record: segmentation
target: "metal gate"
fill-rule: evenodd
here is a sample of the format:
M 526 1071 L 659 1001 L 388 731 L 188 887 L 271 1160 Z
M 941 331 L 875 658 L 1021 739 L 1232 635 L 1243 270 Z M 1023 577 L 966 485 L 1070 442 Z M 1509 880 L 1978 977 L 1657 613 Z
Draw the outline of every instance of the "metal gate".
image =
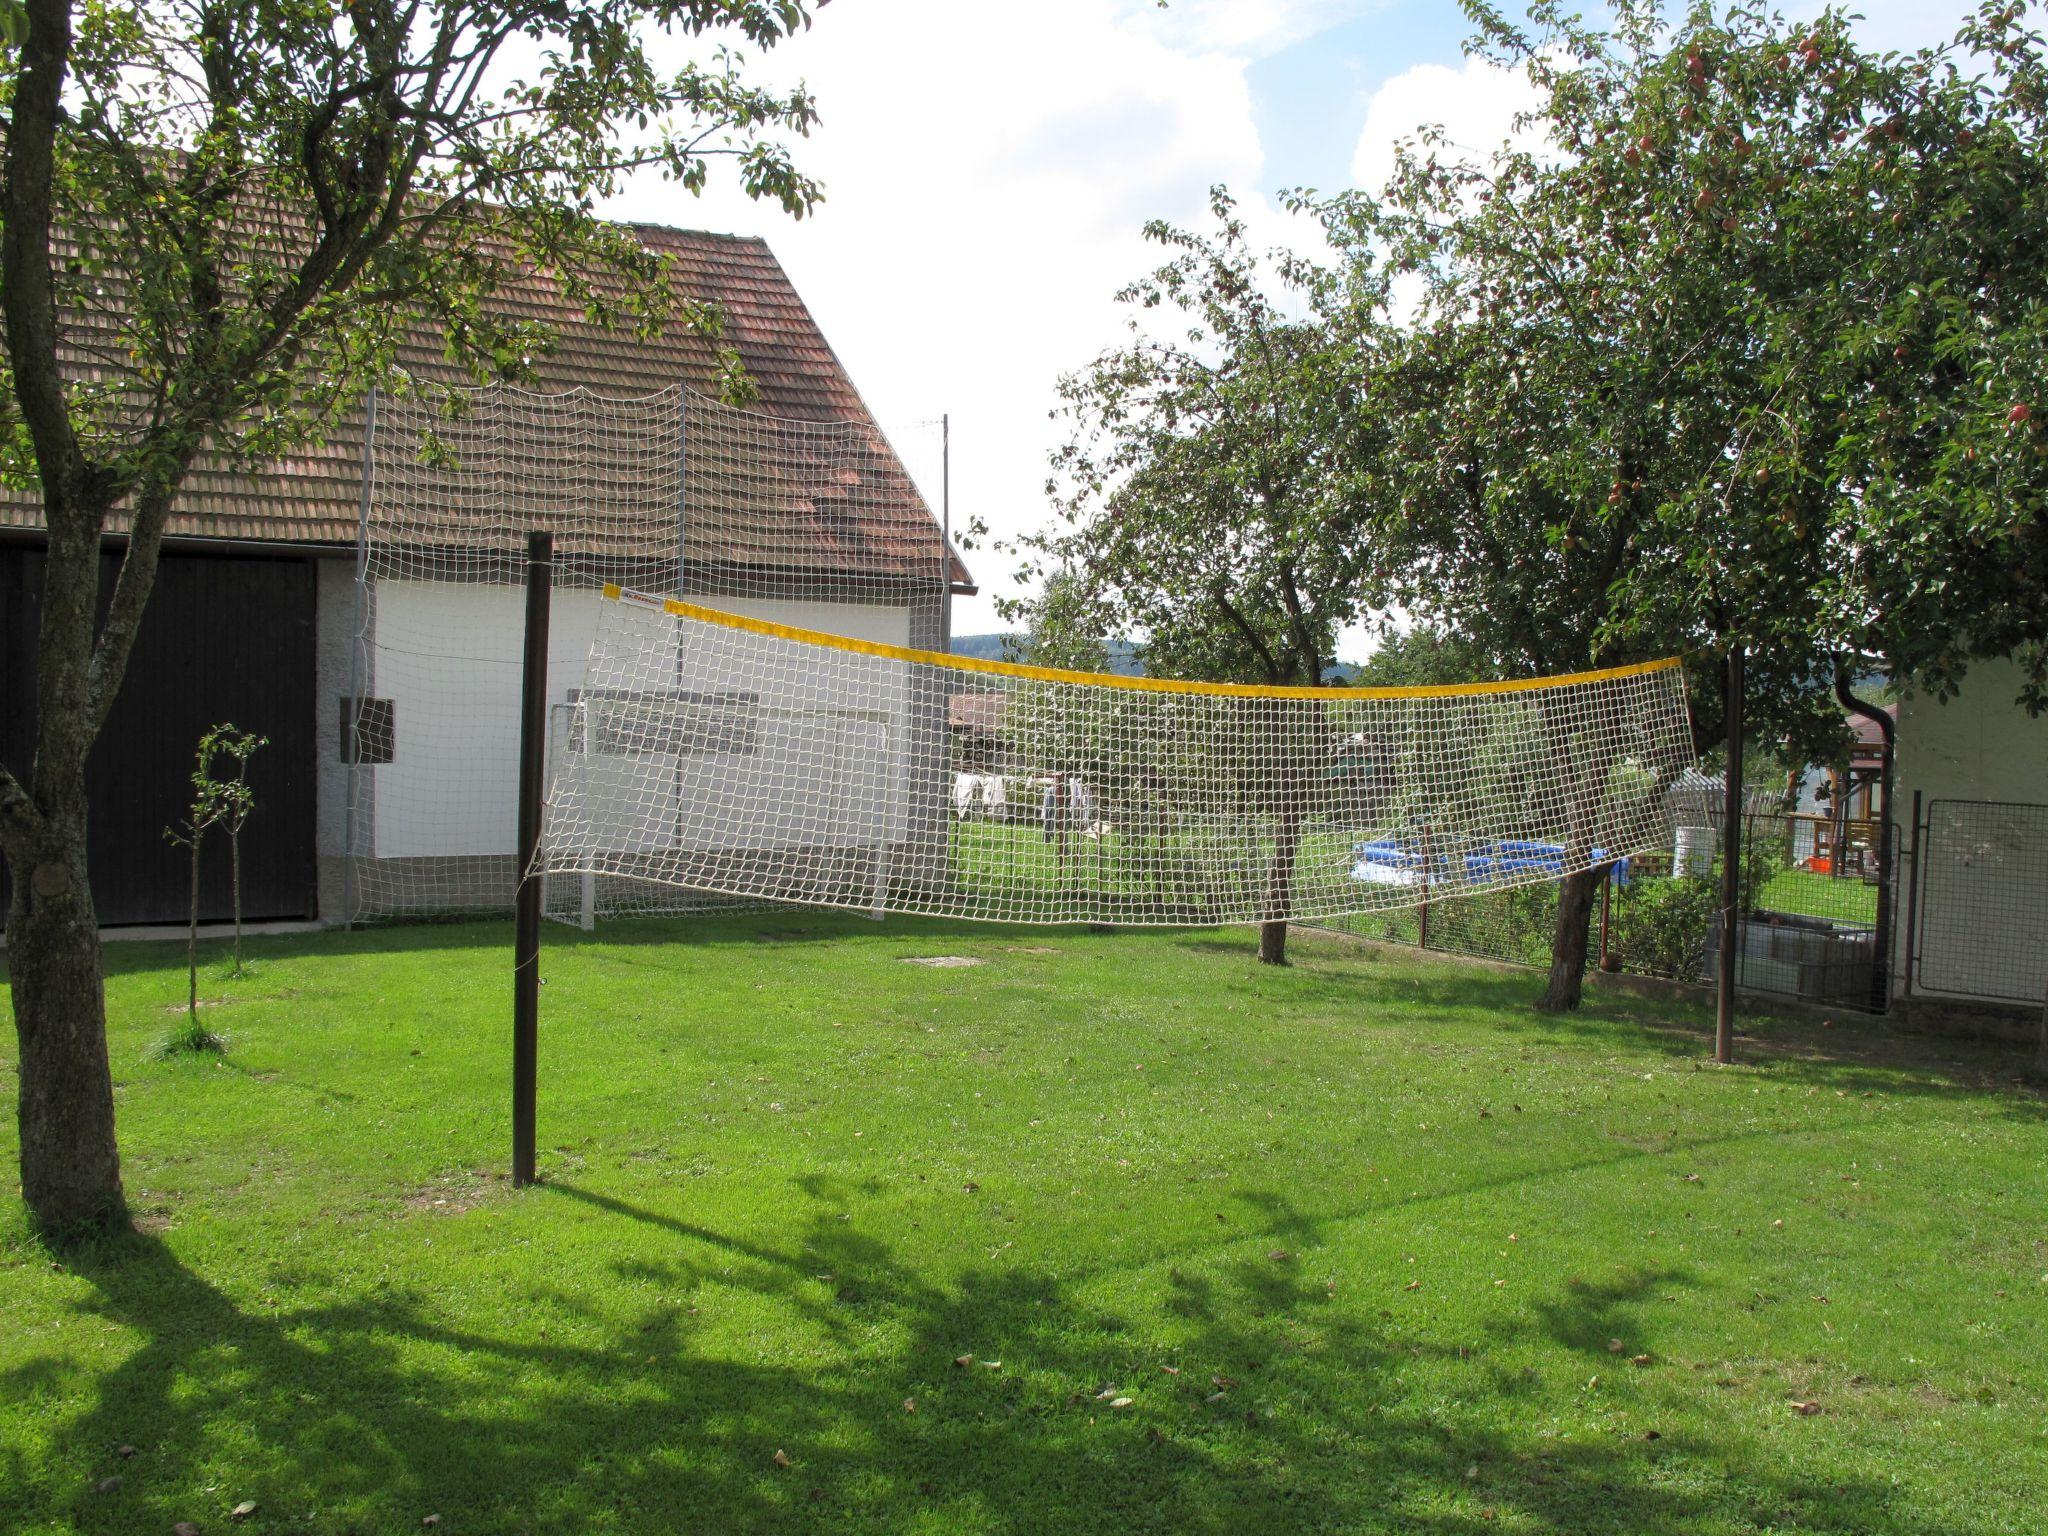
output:
M 1889 821 L 1760 812 L 1744 815 L 1744 849 L 1736 955 L 1737 985 L 1744 992 L 1881 1015 L 1890 1007 L 1897 830 Z M 1706 921 L 1703 979 L 1711 984 L 1718 970 L 1721 922 L 1717 912 Z
M 2048 805 L 1958 800 L 1929 801 L 1916 835 L 1914 931 L 1911 946 L 1911 987 L 1916 994 L 2037 1004 L 2048 994 Z

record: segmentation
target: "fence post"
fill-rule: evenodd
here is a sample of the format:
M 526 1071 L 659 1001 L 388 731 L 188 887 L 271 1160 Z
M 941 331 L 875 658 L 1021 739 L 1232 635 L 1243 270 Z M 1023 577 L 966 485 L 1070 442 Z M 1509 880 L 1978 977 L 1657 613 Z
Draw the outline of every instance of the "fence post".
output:
M 1602 882 L 1602 905 L 1598 969 L 1604 973 L 1619 969 L 1612 959 L 1610 949 L 1610 936 L 1614 867 L 1610 866 Z
M 1432 879 L 1430 853 L 1427 826 L 1426 822 L 1421 825 L 1419 834 L 1420 838 L 1422 897 L 1419 913 L 1418 947 L 1424 950 L 1429 949 L 1430 907 L 1430 894 Z
M 1721 904 L 1722 923 L 1717 988 L 1715 1061 L 1722 1064 L 1731 1063 L 1735 1015 L 1735 972 L 1739 947 L 1743 726 L 1744 652 L 1740 642 L 1730 644 L 1726 665 L 1725 709 L 1726 723 L 1726 760 L 1724 786 Z
M 1912 992 L 1917 948 L 1917 922 L 1920 900 L 1922 857 L 1922 813 L 1923 791 L 1916 789 L 1913 793 L 1911 839 L 1906 876 L 1908 881 L 1904 968 L 1900 1002 L 1909 1009 Z

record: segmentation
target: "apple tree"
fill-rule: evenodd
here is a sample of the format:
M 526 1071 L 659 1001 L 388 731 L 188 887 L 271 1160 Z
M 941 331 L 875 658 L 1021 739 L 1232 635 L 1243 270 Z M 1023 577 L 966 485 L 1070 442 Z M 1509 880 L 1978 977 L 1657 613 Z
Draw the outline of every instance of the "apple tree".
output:
M 1261 260 L 1228 193 L 1212 192 L 1213 235 L 1152 223 L 1145 233 L 1169 252 L 1165 263 L 1118 295 L 1133 311 L 1130 339 L 1060 383 L 1068 439 L 1054 457 L 1048 489 L 1057 513 L 1050 529 L 1017 541 L 1025 585 L 1055 577 L 1058 609 L 1015 608 L 1010 617 L 1037 621 L 1034 646 L 1058 643 L 1058 619 L 1096 638 L 1109 633 L 1139 636 L 1150 675 L 1294 686 L 1320 684 L 1334 658 L 1337 635 L 1362 611 L 1354 542 L 1346 538 L 1343 494 L 1359 477 L 1344 456 L 1358 453 L 1370 434 L 1351 421 L 1378 348 L 1385 289 L 1368 270 L 1344 273 L 1288 257 Z M 1287 902 L 1301 841 L 1311 764 L 1273 743 L 1264 757 L 1275 765 L 1269 781 L 1246 789 L 1274 825 L 1259 959 L 1284 964 Z
M 1526 29 L 1473 2 L 1477 51 L 1535 82 L 1540 100 L 1515 141 L 1474 162 L 1429 133 L 1405 149 L 1389 187 L 1320 204 L 1334 240 L 1362 266 L 1391 261 L 1420 294 L 1401 361 L 1380 389 L 1400 439 L 1397 490 L 1363 502 L 1401 600 L 1422 618 L 1468 638 L 1507 667 L 1554 671 L 1691 651 L 1702 741 L 1719 732 L 1718 659 L 1733 644 L 1748 651 L 1752 730 L 1819 756 L 1840 748 L 1841 723 L 1830 697 L 1838 673 L 1884 664 L 1903 678 L 1949 684 L 1971 657 L 2024 649 L 2031 699 L 2040 701 L 2048 620 L 2048 533 L 2033 385 L 2040 379 L 2040 291 L 2047 246 L 2040 165 L 2041 47 L 2016 6 L 1987 6 L 1950 46 L 1897 56 L 1863 50 L 1840 14 L 1803 26 L 1748 4 L 1668 18 L 1660 6 L 1625 0 L 1604 32 L 1540 4 Z M 1597 874 L 1563 884 L 1545 1007 L 1576 1005 Z
M 480 376 L 513 374 L 544 338 L 492 309 L 491 293 L 510 277 L 545 268 L 599 321 L 633 327 L 708 321 L 627 231 L 594 218 L 596 204 L 643 167 L 697 189 L 717 159 L 731 161 L 745 190 L 802 215 L 820 194 L 783 147 L 815 122 L 809 94 L 750 84 L 735 44 L 767 49 L 808 23 L 806 0 L 199 0 L 149 6 L 10 0 L 0 11 L 0 338 L 0 473 L 40 495 L 47 532 L 33 758 L 0 767 L 0 841 L 13 881 L 6 933 L 18 1041 L 21 1186 L 38 1224 L 52 1232 L 125 1223 L 106 1040 L 101 962 L 87 869 L 86 757 L 120 687 L 155 575 L 166 520 L 202 452 L 242 465 L 273 458 L 314 437 L 389 365 L 398 339 L 427 327 Z M 104 617 L 96 618 L 101 539 L 126 538 Z

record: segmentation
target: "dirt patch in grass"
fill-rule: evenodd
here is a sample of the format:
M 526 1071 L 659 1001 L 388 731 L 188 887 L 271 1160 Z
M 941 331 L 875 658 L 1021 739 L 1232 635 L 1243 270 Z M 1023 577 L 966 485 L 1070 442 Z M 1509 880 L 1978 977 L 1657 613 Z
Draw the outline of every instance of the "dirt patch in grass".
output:
M 197 1006 L 201 1011 L 255 1002 L 271 1002 L 292 1000 L 300 994 L 297 988 L 249 996 L 233 997 L 202 997 L 197 1000 Z M 162 1005 L 161 1011 L 168 1013 L 185 1013 L 189 1004 L 184 1000 Z
M 477 1170 L 444 1175 L 406 1196 L 402 1203 L 405 1211 L 433 1215 L 455 1215 L 474 1209 L 510 1188 L 509 1178 L 501 1172 Z
M 901 963 L 919 965 L 934 968 L 963 968 L 984 965 L 985 961 L 981 958 L 955 955 L 940 955 L 919 957 L 902 957 Z

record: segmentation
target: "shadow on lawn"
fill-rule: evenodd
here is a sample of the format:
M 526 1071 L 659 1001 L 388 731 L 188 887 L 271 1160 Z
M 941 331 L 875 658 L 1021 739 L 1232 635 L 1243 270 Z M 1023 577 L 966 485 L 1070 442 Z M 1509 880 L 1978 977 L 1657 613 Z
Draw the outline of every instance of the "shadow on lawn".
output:
M 534 1193 L 602 1211 L 587 1240 L 608 1244 L 620 1282 L 657 1280 L 668 1298 L 604 1344 L 516 1341 L 442 1319 L 430 1298 L 380 1291 L 338 1304 L 277 1313 L 238 1306 L 154 1238 L 126 1240 L 80 1267 L 96 1288 L 93 1310 L 144 1335 L 35 1479 L 54 1492 L 48 1514 L 92 1532 L 160 1528 L 184 1518 L 214 1530 L 238 1498 L 261 1504 L 246 1530 L 406 1529 L 433 1512 L 448 1532 L 901 1529 L 923 1510 L 948 1529 L 1012 1531 L 1394 1530 L 1474 1534 L 1508 1514 L 1546 1530 L 1632 1533 L 1796 1520 L 1803 1530 L 1844 1534 L 1905 1528 L 1883 1484 L 1784 1485 L 1699 1438 L 1552 1440 L 1508 1421 L 1535 1374 L 1492 1366 L 1483 1347 L 1451 1349 L 1407 1335 L 1390 1315 L 1336 1296 L 1291 1255 L 1245 1257 L 1193 1273 L 1168 1270 L 1157 1319 L 1125 1317 L 1084 1300 L 1087 1278 L 987 1265 L 939 1287 L 839 1216 L 844 1201 L 825 1198 L 787 1249 L 737 1240 L 671 1215 L 565 1184 Z M 687 1295 L 711 1277 L 758 1292 L 816 1328 L 823 1342 L 809 1362 L 695 1350 Z M 1518 1331 L 1608 1361 L 1604 1340 L 1629 1335 L 1634 1304 L 1685 1279 L 1665 1271 L 1540 1299 Z M 1450 1403 L 1405 1384 L 1414 1361 L 1471 1357 L 1469 1390 Z M 218 1508 L 173 1508 L 151 1485 L 205 1483 L 243 1467 L 265 1469 L 218 1491 Z M 1315 1221 L 1273 1196 L 1254 1202 L 1289 1241 L 1315 1242 Z M 87 1491 L 122 1442 L 142 1448 L 113 1494 Z M 596 1317 L 596 1298 L 569 1293 L 557 1305 Z M 954 1363 L 969 1351 L 1003 1366 Z
M 1582 1008 L 1563 1014 L 1543 1014 L 1532 1006 L 1542 980 L 1536 972 L 1463 964 L 1458 958 L 1404 957 L 1363 962 L 1334 974 L 1303 966 L 1288 982 L 1288 999 L 1348 1008 L 1370 1023 L 1374 1010 L 1385 1009 L 1389 1018 L 1450 1019 L 1489 1013 L 1502 1040 L 1532 1048 L 1549 1041 L 1617 1053 L 1651 1050 L 1677 1062 L 1708 1064 L 1714 1047 L 1712 1007 L 1689 1000 L 1662 1001 L 1589 988 Z M 1883 1018 L 1846 1011 L 1826 1026 L 1811 1018 L 1774 1014 L 1766 1001 L 1745 998 L 1740 1007 L 1735 1055 L 1739 1066 L 1764 1069 L 1780 1080 L 1856 1093 L 1997 1096 L 2005 1113 L 2024 1120 L 2048 1120 L 2048 1095 L 2015 1082 L 2028 1068 L 2030 1046 L 1910 1032 Z

